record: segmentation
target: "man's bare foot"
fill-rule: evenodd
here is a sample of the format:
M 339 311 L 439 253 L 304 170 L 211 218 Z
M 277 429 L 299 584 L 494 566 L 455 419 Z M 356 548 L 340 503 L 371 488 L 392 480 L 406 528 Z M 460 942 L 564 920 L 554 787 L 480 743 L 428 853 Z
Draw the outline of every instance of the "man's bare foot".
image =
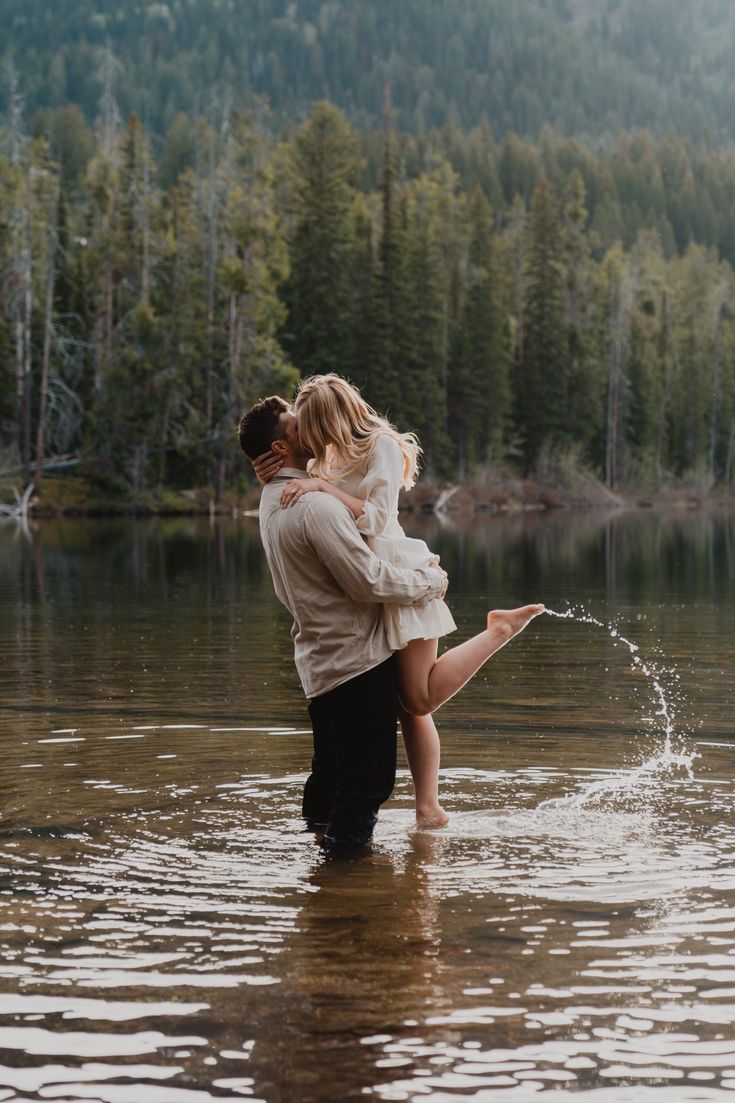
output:
M 498 649 L 523 630 L 534 617 L 544 612 L 546 607 L 542 604 L 533 604 L 510 610 L 493 610 L 487 614 L 487 628 L 496 640 Z
M 416 821 L 418 829 L 427 829 L 443 827 L 447 825 L 449 821 L 449 816 L 443 808 L 437 803 L 434 805 L 419 809 L 417 806 L 416 815 Z

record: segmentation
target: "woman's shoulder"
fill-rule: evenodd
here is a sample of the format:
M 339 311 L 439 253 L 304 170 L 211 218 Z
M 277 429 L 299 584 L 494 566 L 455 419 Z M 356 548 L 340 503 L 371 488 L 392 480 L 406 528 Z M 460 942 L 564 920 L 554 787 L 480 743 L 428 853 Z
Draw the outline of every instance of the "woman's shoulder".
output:
M 380 434 L 376 437 L 373 449 L 373 455 L 388 460 L 400 460 L 402 465 L 403 459 L 403 454 L 398 440 L 391 434 L 386 432 Z
M 388 477 L 391 482 L 396 472 L 401 473 L 403 469 L 403 455 L 399 444 L 395 437 L 388 433 L 381 433 L 375 439 L 371 450 L 365 461 L 362 478 L 363 482 L 371 483 L 376 479 L 382 482 Z

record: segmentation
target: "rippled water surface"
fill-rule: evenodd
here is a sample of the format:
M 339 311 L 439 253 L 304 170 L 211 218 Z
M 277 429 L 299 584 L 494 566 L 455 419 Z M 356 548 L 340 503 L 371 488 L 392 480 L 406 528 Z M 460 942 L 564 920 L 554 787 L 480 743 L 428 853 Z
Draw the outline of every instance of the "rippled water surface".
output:
M 380 819 L 372 852 L 355 861 L 326 862 L 297 817 L 310 746 L 307 714 L 291 662 L 290 623 L 273 597 L 254 521 L 46 522 L 27 538 L 13 525 L 0 526 L 0 744 L 2 748 L 0 853 L 0 1100 L 123 1103 L 206 1103 L 210 1100 L 323 1103 L 350 1099 L 520 1102 L 548 1095 L 598 1101 L 718 1101 L 735 1093 L 735 734 L 732 705 L 735 670 L 735 522 L 730 515 L 555 516 L 482 521 L 462 530 L 414 521 L 407 527 L 428 539 L 449 571 L 458 639 L 480 628 L 486 608 L 540 599 L 559 612 L 578 605 L 631 640 L 660 683 L 674 723 L 673 754 L 664 754 L 664 719 L 651 681 L 616 637 L 590 623 L 541 616 L 438 715 L 443 744 L 442 791 L 452 820 L 446 831 L 416 833 L 406 769 Z

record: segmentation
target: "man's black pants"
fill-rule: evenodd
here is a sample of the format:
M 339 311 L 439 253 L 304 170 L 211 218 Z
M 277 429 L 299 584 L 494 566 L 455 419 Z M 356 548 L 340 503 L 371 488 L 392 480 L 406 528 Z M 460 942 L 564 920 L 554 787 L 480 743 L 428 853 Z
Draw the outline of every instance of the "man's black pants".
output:
M 351 679 L 329 692 L 310 701 L 309 706 L 314 742 L 312 771 L 305 785 L 302 816 L 315 823 L 327 824 L 325 839 L 328 844 L 360 845 L 370 841 L 380 805 L 390 796 L 395 783 L 398 697 L 394 662 L 392 657 L 378 666 Z

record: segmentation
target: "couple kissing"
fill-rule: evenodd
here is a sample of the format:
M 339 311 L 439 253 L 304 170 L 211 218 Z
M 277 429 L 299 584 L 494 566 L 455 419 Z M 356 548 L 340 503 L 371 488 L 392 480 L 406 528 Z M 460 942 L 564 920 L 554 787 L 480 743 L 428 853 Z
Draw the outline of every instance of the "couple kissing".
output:
M 314 743 L 311 771 L 304 789 L 302 815 L 328 852 L 362 846 L 371 840 L 380 805 L 388 799 L 395 784 L 398 719 L 415 788 L 417 825 L 422 828 L 441 827 L 449 821 L 438 794 L 440 744 L 433 713 L 463 687 L 493 654 L 545 609 L 539 604 L 489 612 L 483 631 L 438 656 L 438 639 L 457 627 L 444 600 L 449 579 L 424 541 L 407 537 L 398 522 L 398 495 L 416 480 L 421 449 L 414 434 L 400 432 L 368 405 L 354 386 L 334 373 L 310 377 L 301 382 L 293 407 L 277 395 L 263 399 L 244 414 L 237 429 L 240 445 L 263 485 L 259 514 L 261 536 L 277 597 L 292 615 L 295 663 L 308 704 Z

